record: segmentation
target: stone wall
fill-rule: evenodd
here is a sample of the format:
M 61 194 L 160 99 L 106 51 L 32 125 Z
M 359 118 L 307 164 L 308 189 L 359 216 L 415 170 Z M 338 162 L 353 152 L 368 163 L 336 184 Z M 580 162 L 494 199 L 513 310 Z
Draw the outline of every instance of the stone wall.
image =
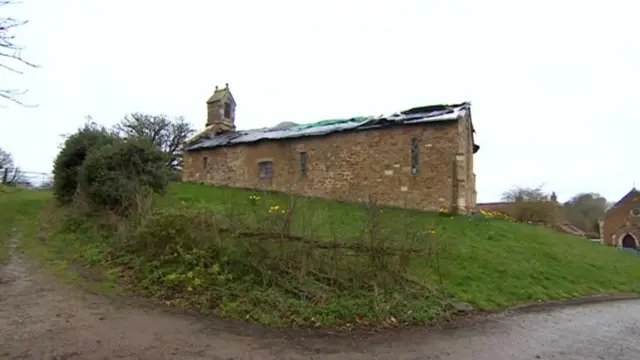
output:
M 473 172 L 473 154 L 469 117 L 462 120 L 415 125 L 405 125 L 364 131 L 336 133 L 327 136 L 265 141 L 253 144 L 239 145 L 195 151 L 185 154 L 183 180 L 204 182 L 209 184 L 245 188 L 259 188 L 354 202 L 366 202 L 372 194 L 380 204 L 429 210 L 436 210 L 443 205 L 449 208 L 460 207 L 461 212 L 475 206 L 475 176 Z M 273 162 L 273 176 L 269 179 L 259 179 L 259 162 Z M 411 157 L 411 147 L 414 137 L 418 142 L 418 165 L 416 174 L 412 174 Z M 306 153 L 306 175 L 301 171 L 301 152 Z

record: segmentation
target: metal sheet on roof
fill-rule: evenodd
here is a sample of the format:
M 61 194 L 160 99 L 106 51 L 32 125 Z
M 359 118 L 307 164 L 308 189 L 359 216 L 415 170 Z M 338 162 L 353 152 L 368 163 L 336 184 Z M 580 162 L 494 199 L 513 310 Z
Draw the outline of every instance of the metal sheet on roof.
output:
M 368 117 L 358 117 L 347 119 L 327 120 L 309 124 L 303 124 L 284 129 L 278 128 L 269 128 L 249 130 L 241 130 L 233 132 L 223 133 L 213 136 L 205 133 L 185 146 L 185 151 L 192 151 L 202 149 L 268 140 L 287 139 L 314 136 L 321 136 L 337 132 L 379 128 L 397 124 L 412 124 L 455 120 L 466 113 L 470 107 L 470 103 L 464 103 L 453 105 L 440 105 L 416 108 L 386 116 Z

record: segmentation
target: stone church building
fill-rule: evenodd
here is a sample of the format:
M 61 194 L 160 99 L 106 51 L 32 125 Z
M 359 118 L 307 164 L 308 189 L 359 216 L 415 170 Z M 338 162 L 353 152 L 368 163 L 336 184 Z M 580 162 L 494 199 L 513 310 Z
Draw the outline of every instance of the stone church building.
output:
M 640 244 L 640 193 L 637 189 L 633 188 L 606 212 L 600 222 L 600 233 L 602 242 L 607 245 L 629 248 L 638 248 Z
M 222 186 L 271 190 L 351 202 L 366 202 L 373 197 L 378 204 L 426 210 L 436 210 L 442 207 L 464 213 L 474 208 L 476 203 L 476 179 L 473 167 L 473 157 L 480 147 L 474 143 L 474 131 L 469 104 L 420 106 L 386 116 L 361 117 L 320 121 L 308 124 L 283 123 L 271 128 L 248 130 L 236 130 L 236 103 L 228 86 L 217 88 L 207 102 L 207 120 L 205 129 L 190 139 L 184 147 L 183 180 Z

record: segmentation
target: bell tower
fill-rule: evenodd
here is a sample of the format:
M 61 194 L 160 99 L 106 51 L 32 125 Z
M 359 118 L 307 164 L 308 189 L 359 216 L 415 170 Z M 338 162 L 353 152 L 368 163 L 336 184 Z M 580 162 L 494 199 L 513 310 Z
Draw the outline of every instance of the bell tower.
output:
M 224 88 L 215 87 L 215 91 L 207 101 L 207 114 L 206 129 L 215 135 L 224 132 L 235 131 L 235 113 L 236 103 L 230 91 L 228 83 L 226 83 Z

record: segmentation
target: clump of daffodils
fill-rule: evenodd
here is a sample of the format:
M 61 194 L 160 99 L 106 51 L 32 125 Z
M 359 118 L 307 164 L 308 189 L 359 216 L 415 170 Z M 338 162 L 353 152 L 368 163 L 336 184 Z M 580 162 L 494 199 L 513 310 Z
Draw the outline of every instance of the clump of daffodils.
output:
M 514 218 L 506 214 L 494 211 L 490 211 L 480 210 L 480 213 L 483 217 L 493 219 L 499 219 L 513 222 L 517 221 Z
M 272 205 L 274 206 L 270 206 L 268 212 L 271 213 L 280 213 L 285 214 L 287 210 L 281 209 L 279 205 Z
M 255 206 L 259 201 L 262 198 L 258 195 L 254 195 L 256 194 L 248 196 L 250 204 Z
M 453 218 L 453 217 L 449 210 L 446 206 L 441 206 L 438 212 L 440 216 L 445 217 Z

